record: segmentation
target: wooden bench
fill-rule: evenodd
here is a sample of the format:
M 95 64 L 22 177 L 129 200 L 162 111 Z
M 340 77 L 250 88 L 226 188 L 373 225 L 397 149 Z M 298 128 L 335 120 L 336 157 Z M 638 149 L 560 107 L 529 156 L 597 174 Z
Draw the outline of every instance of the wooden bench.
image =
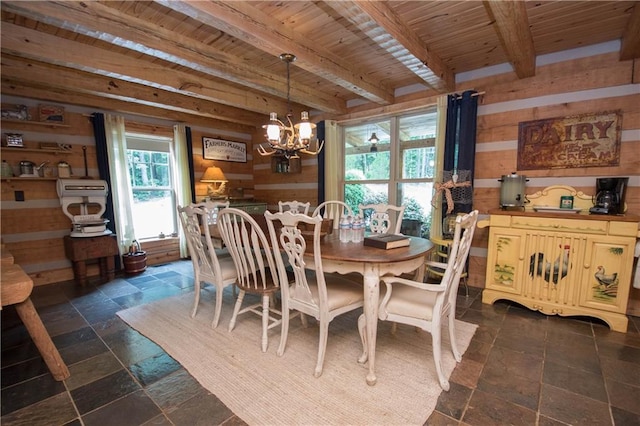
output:
M 64 380 L 70 376 L 69 371 L 52 341 L 37 312 L 30 298 L 33 287 L 33 281 L 19 265 L 4 262 L 5 257 L 3 249 L 3 260 L 0 277 L 0 295 L 1 307 L 15 305 L 16 310 L 44 360 L 55 380 L 60 381 Z

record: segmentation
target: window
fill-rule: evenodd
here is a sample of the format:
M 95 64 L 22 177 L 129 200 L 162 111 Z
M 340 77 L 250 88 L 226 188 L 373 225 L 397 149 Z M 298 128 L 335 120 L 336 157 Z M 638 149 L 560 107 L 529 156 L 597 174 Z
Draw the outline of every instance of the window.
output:
M 161 234 L 170 235 L 177 232 L 176 205 L 172 167 L 174 163 L 171 151 L 171 139 L 153 136 L 127 133 L 127 160 L 133 199 L 132 216 L 136 236 L 140 239 L 156 238 Z
M 392 117 L 360 124 L 342 126 L 342 133 L 344 144 L 344 186 L 345 202 L 357 211 L 357 204 L 386 203 L 406 206 L 404 217 L 404 232 L 422 236 L 428 236 L 431 220 L 431 206 L 432 190 L 435 173 L 435 159 L 436 111 L 435 107 L 429 111 Z M 371 137 L 375 134 L 377 141 Z

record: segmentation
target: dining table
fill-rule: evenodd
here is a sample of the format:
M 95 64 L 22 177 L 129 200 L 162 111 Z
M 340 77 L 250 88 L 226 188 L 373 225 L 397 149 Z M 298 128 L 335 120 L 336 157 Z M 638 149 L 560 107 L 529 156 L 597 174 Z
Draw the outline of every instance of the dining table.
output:
M 380 278 L 386 275 L 398 275 L 416 272 L 414 278 L 419 281 L 423 280 L 426 257 L 434 249 L 434 244 L 426 238 L 408 236 L 411 245 L 390 249 L 383 249 L 364 245 L 363 242 L 341 242 L 337 232 L 324 236 L 320 244 L 323 272 L 345 274 L 357 273 L 363 276 L 364 305 L 364 312 L 366 324 L 368 360 L 368 372 L 366 378 L 367 385 L 375 385 L 377 380 L 375 372 L 375 357 L 380 289 Z M 308 268 L 315 269 L 312 255 L 305 258 Z
M 359 273 L 363 278 L 364 304 L 363 308 L 366 324 L 368 360 L 368 371 L 366 380 L 369 385 L 375 385 L 376 381 L 375 368 L 375 354 L 377 331 L 380 288 L 380 278 L 386 275 L 399 275 L 413 273 L 413 278 L 419 281 L 424 279 L 425 262 L 427 257 L 434 248 L 434 244 L 430 240 L 413 236 L 407 236 L 410 240 L 410 245 L 391 249 L 383 249 L 364 245 L 364 242 L 340 242 L 339 232 L 330 232 L 322 237 L 320 246 L 323 272 L 345 274 Z M 250 215 L 268 236 L 265 216 L 256 214 Z M 211 240 L 220 239 L 219 231 L 216 224 L 209 224 Z M 305 258 L 308 269 L 315 269 L 313 256 L 310 252 Z

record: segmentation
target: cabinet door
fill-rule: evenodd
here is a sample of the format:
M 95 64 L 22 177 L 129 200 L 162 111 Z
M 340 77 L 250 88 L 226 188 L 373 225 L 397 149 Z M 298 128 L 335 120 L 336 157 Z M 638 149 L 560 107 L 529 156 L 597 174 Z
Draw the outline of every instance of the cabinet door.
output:
M 528 299 L 557 305 L 574 306 L 579 303 L 580 274 L 586 243 L 586 237 L 578 234 L 558 232 L 538 231 L 525 231 L 524 241 L 524 261 L 526 271 L 523 275 L 523 288 L 522 295 Z
M 515 230 L 497 227 L 491 227 L 489 238 L 489 250 L 487 262 L 487 274 L 486 288 L 502 292 L 520 295 L 522 292 L 522 280 L 523 260 L 522 249 L 524 245 L 524 232 Z
M 582 283 L 580 304 L 585 307 L 622 313 L 626 313 L 631 275 L 631 268 L 633 264 L 634 238 L 608 237 L 599 237 L 597 238 L 588 238 L 581 281 Z

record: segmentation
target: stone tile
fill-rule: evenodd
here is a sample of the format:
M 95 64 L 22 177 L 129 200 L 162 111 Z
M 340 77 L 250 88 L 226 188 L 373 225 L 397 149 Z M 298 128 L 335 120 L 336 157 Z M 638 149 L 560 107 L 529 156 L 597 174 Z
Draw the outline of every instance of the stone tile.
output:
M 153 383 L 162 378 L 180 369 L 182 366 L 167 354 L 163 352 L 143 360 L 135 364 L 129 366 L 129 370 L 142 386 L 146 386 Z
M 610 380 L 606 380 L 606 385 L 609 392 L 610 403 L 612 407 L 617 407 L 635 414 L 640 414 L 640 383 L 636 383 L 634 386 Z
M 619 426 L 634 425 L 640 425 L 640 414 L 634 413 L 621 409 L 617 407 L 611 407 L 611 409 L 615 425 Z
M 477 389 L 506 401 L 537 411 L 538 407 L 540 390 L 540 381 L 529 378 L 510 374 L 504 370 L 494 369 L 485 369 L 482 374 L 478 382 Z
M 542 375 L 542 361 L 540 358 L 496 346 L 494 346 L 490 353 L 481 376 L 481 379 L 490 373 L 494 376 L 500 376 L 508 378 L 513 376 L 525 378 L 531 381 L 540 382 Z
M 119 371 L 71 391 L 71 395 L 76 405 L 79 412 L 83 415 L 111 402 L 140 389 L 139 385 L 136 383 L 126 370 Z
M 538 424 L 537 426 L 567 426 L 567 423 L 561 422 L 554 419 L 552 419 L 543 415 L 539 415 Z
M 179 288 L 172 286 L 159 286 L 149 290 L 115 298 L 114 301 L 120 306 L 120 310 L 131 307 L 153 302 L 154 301 L 181 294 L 181 290 Z
M 484 364 L 491 350 L 491 345 L 472 339 L 466 351 L 463 356 L 464 359 L 478 362 Z
M 500 330 L 495 340 L 494 345 L 515 351 L 525 353 L 543 359 L 545 347 L 545 341 L 544 341 L 546 332 L 544 330 L 535 333 L 532 329 L 527 330 L 525 327 L 519 328 L 506 328 L 504 325 Z
M 68 366 L 95 356 L 109 351 L 109 349 L 100 338 L 94 339 L 82 342 L 75 345 L 71 345 L 59 350 L 60 355 Z
M 129 328 L 118 332 L 114 333 L 103 338 L 120 361 L 126 366 L 131 365 L 160 353 L 164 352 L 159 346 L 136 331 Z
M 427 420 L 424 424 L 426 426 L 455 426 L 460 424 L 460 422 L 456 420 L 445 415 L 438 411 L 433 411 Z M 225 422 L 225 426 L 229 425 Z
M 103 426 L 112 425 L 116 426 L 131 425 L 139 425 L 151 420 L 160 414 L 160 410 L 146 394 L 141 390 L 139 390 L 103 406 L 98 409 L 81 417 L 85 426 Z
M 543 384 L 541 393 L 540 414 L 569 424 L 578 425 L 611 425 L 612 421 L 608 404 L 562 389 L 545 384 Z
M 114 280 L 106 283 L 98 287 L 101 292 L 106 296 L 112 299 L 118 297 L 138 292 L 141 290 L 127 281 L 121 278 L 117 278 Z
M 582 369 L 597 374 L 601 374 L 601 370 L 594 339 L 590 337 L 572 333 L 568 333 L 553 331 L 549 331 L 547 336 L 546 353 L 546 359 L 550 359 L 557 363 Z
M 640 365 L 640 348 L 625 345 L 609 341 L 597 341 L 598 352 L 601 357 L 606 357 L 637 364 Z
M 234 415 L 218 398 L 211 394 L 207 393 L 192 398 L 183 403 L 175 410 L 167 415 L 172 422 L 177 425 L 209 426 L 215 424 L 221 424 Z
M 544 362 L 543 383 L 547 384 L 608 403 L 608 397 L 603 377 L 599 374 L 594 374 L 584 370 L 565 365 L 559 364 L 548 360 Z
M 615 381 L 631 385 L 640 386 L 640 365 L 633 363 L 622 361 L 612 358 L 602 357 L 600 360 L 604 377 L 609 379 Z
M 118 317 L 114 316 L 115 317 L 110 318 L 105 321 L 100 322 L 92 324 L 92 326 L 95 331 L 99 336 L 104 338 L 112 334 L 125 330 L 130 329 L 128 325 Z
M 3 349 L 1 353 L 2 361 L 2 366 L 3 368 L 35 358 L 41 357 L 39 351 L 33 342 L 30 337 L 20 345 L 7 347 L 2 344 Z M 4 386 L 4 381 L 2 381 L 2 385 Z
M 494 425 L 498 426 L 509 425 L 534 425 L 536 422 L 536 412 L 512 403 L 481 391 L 476 390 L 473 394 L 462 420 L 462 424 L 487 426 Z
M 459 384 L 468 388 L 474 389 L 477 385 L 481 372 L 485 364 L 468 359 L 463 356 L 462 360 L 453 371 L 450 377 L 450 382 L 454 382 Z
M 234 415 L 220 424 L 223 426 L 247 426 L 247 423 L 245 422 L 237 416 L 235 415 Z
M 1 416 L 8 414 L 37 402 L 65 392 L 65 388 L 63 382 L 55 381 L 51 375 L 48 373 L 32 379 L 15 385 L 3 388 L 0 394 L 1 408 Z
M 14 385 L 21 382 L 29 380 L 48 373 L 49 371 L 48 367 L 38 353 L 37 357 L 2 368 L 1 373 L 2 388 Z
M 628 333 L 622 333 L 610 330 L 608 327 L 603 326 L 601 327 L 594 327 L 594 332 L 596 339 L 596 343 L 605 342 L 616 343 L 621 345 L 634 347 L 636 348 L 640 348 L 640 333 L 635 333 L 629 329 L 632 327 L 628 327 Z M 640 319 L 638 321 L 640 324 Z
M 555 316 L 548 316 L 549 326 L 549 330 L 555 330 L 577 334 L 588 336 L 593 336 L 593 331 L 591 322 L 588 322 L 592 319 L 590 317 L 588 321 L 584 321 L 579 319 Z
M 80 329 L 76 330 L 56 336 L 51 337 L 53 342 L 59 351 L 69 346 L 75 345 L 93 340 L 97 338 L 97 336 L 94 331 L 91 327 L 87 326 Z
M 450 390 L 447 392 L 442 392 L 439 398 L 435 409 L 447 416 L 455 419 L 460 420 L 470 398 L 472 393 L 472 389 L 465 387 L 454 382 L 450 382 Z
M 171 422 L 166 416 L 165 414 L 161 414 L 157 416 L 142 424 L 142 426 L 175 426 Z
M 104 353 L 69 366 L 70 376 L 65 382 L 69 390 L 73 390 L 114 373 L 125 368 L 123 366 L 111 352 L 104 352 Z
M 56 395 L 6 415 L 1 416 L 0 423 L 4 426 L 24 425 L 35 426 L 63 425 L 71 422 L 78 417 L 78 416 L 69 394 L 65 391 Z
M 168 413 L 174 410 L 182 403 L 194 397 L 208 392 L 184 369 L 180 369 L 174 373 L 163 378 L 148 386 L 146 390 L 151 397 L 164 411 Z

